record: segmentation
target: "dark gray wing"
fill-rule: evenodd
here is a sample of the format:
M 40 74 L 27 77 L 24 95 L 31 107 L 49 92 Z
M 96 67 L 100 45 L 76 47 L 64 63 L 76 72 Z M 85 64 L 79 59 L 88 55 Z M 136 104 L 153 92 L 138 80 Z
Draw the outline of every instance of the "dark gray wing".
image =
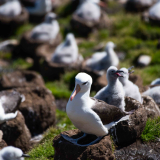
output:
M 19 93 L 15 91 L 3 91 L 1 92 L 0 93 L 0 98 L 2 98 L 1 102 L 0 103 L 2 103 L 2 107 L 4 108 L 5 113 L 8 113 L 15 112 L 18 108 L 21 102 L 22 98 L 20 94 L 21 93 Z
M 109 124 L 110 122 L 117 121 L 124 116 L 128 114 L 125 113 L 120 109 L 119 108 L 112 105 L 110 105 L 106 103 L 103 101 L 99 100 L 95 98 L 90 98 L 94 100 L 95 100 L 95 104 L 92 108 L 92 110 L 98 114 L 101 119 L 102 123 L 105 124 Z

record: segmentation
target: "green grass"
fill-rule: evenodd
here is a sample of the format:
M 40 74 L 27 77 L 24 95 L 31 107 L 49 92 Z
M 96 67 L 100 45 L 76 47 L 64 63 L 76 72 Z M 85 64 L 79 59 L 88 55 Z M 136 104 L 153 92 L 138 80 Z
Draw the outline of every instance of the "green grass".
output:
M 46 86 L 50 91 L 51 89 L 51 91 L 55 98 L 59 99 L 62 98 L 68 99 L 70 96 L 72 92 L 71 92 L 66 84 L 61 81 L 55 81 L 53 82 L 46 82 Z
M 13 60 L 11 64 L 11 67 L 14 69 L 27 69 L 31 67 L 32 67 L 33 64 L 29 63 L 25 60 L 21 58 L 20 58 Z
M 78 44 L 79 49 L 79 53 L 83 55 L 84 58 L 88 58 L 90 56 L 94 53 L 94 49 L 97 45 L 101 44 L 105 44 L 109 41 L 113 41 L 117 46 L 114 50 L 124 52 L 126 55 L 126 59 L 120 62 L 120 67 L 124 67 L 128 68 L 134 64 L 137 57 L 144 54 L 152 56 L 152 62 L 148 67 L 142 68 L 135 68 L 135 73 L 141 76 L 143 80 L 144 85 L 149 85 L 153 79 L 160 77 L 160 52 L 157 48 L 158 39 L 160 36 L 160 27 L 145 23 L 141 21 L 141 14 L 134 14 L 126 13 L 122 10 L 117 13 L 111 14 L 109 16 L 112 22 L 113 22 L 111 28 L 107 29 L 98 30 L 97 32 L 91 33 L 87 39 L 83 39 L 83 41 Z M 42 141 L 32 149 L 29 153 L 32 157 L 28 160 L 49 160 L 53 159 L 54 155 L 54 148 L 52 147 L 52 143 L 55 136 L 59 134 L 63 131 L 73 129 L 75 128 L 65 113 L 58 110 L 56 111 L 57 123 L 56 127 L 52 127 L 47 130 Z M 73 91 L 75 78 L 77 71 L 68 72 L 63 75 L 60 80 L 50 81 L 46 81 L 46 87 L 51 90 L 56 99 L 59 99 L 63 98 L 68 99 Z M 69 32 L 72 32 L 70 24 L 71 17 L 71 13 L 73 13 L 73 8 L 71 8 L 71 4 L 67 3 L 59 7 L 55 12 L 60 15 L 60 19 L 58 19 L 61 29 L 60 31 L 63 37 Z M 160 137 L 160 118 L 158 118 L 153 120 L 149 119 L 143 132 L 141 137 L 143 141 L 153 141 Z M 18 28 L 15 32 L 11 37 L 12 38 L 19 39 L 23 33 L 33 28 L 35 25 L 29 23 Z M 17 59 L 12 62 L 10 67 L 16 69 L 14 68 L 23 69 L 27 69 L 31 67 L 31 64 L 29 64 L 23 59 Z M 11 60 L 11 53 L 0 53 L 0 59 Z M 113 10 L 117 7 L 117 3 L 113 2 L 109 2 L 108 7 Z M 92 91 L 90 96 L 94 96 L 97 92 Z M 113 152 L 115 149 L 114 143 L 112 144 Z M 74 35 L 78 38 L 78 34 Z
M 141 136 L 141 139 L 146 142 L 151 141 L 156 141 L 159 137 L 160 139 L 160 117 L 159 117 L 155 119 L 148 119 L 146 125 L 146 126 Z
M 61 133 L 63 131 L 75 129 L 75 128 L 69 119 L 65 112 L 64 112 L 57 110 L 56 111 L 57 123 L 56 127 L 52 127 L 48 129 L 44 135 L 44 137 L 41 141 L 40 144 L 37 145 L 30 151 L 28 153 L 30 156 L 31 157 L 27 159 L 29 160 L 53 160 L 54 154 L 54 148 L 52 147 L 53 143 L 53 141 L 54 137 Z

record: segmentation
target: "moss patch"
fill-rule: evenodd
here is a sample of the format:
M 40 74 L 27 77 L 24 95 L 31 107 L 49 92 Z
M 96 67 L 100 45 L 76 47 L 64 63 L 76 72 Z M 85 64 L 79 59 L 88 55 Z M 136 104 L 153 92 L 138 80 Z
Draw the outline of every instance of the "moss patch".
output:
M 155 119 L 148 119 L 146 125 L 146 126 L 141 136 L 142 140 L 147 142 L 150 141 L 155 141 L 160 138 L 160 117 L 159 117 Z

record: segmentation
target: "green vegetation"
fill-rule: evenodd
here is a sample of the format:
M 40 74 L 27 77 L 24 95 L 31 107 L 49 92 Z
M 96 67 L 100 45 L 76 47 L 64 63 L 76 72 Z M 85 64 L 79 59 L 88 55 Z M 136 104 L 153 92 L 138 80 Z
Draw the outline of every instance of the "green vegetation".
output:
M 142 140 L 147 142 L 150 141 L 155 141 L 160 138 L 160 117 L 159 117 L 155 119 L 148 119 L 146 125 L 146 126 L 141 136 Z
M 135 74 L 139 75 L 143 78 L 144 85 L 148 85 L 153 80 L 160 76 L 160 50 L 157 50 L 158 37 L 160 38 L 160 26 L 152 26 L 151 24 L 143 22 L 140 14 L 135 14 L 125 13 L 121 8 L 116 14 L 117 3 L 110 1 L 108 5 L 109 11 L 113 11 L 114 14 L 109 14 L 109 18 L 110 18 L 112 22 L 112 26 L 108 29 L 103 29 L 93 33 L 91 33 L 87 39 L 80 38 L 76 32 L 75 35 L 78 41 L 79 52 L 86 58 L 90 57 L 94 52 L 94 48 L 100 44 L 105 44 L 109 41 L 112 41 L 118 46 L 114 49 L 118 52 L 124 52 L 126 56 L 124 60 L 120 62 L 120 67 L 129 67 L 136 64 L 135 62 L 139 56 L 144 54 L 152 56 L 152 63 L 148 67 L 142 68 L 135 67 Z M 29 153 L 32 157 L 28 160 L 49 160 L 53 159 L 54 155 L 54 148 L 52 147 L 52 143 L 55 136 L 59 134 L 63 131 L 73 129 L 75 128 L 67 116 L 67 114 L 58 110 L 56 111 L 57 123 L 56 127 L 52 127 L 47 130 L 41 142 L 32 149 Z M 51 90 L 56 99 L 62 99 L 60 98 L 68 99 L 70 96 L 74 87 L 75 75 L 79 72 L 74 71 L 72 72 L 68 72 L 61 76 L 60 80 L 50 81 L 46 81 L 46 87 Z M 61 32 L 63 37 L 69 32 L 72 32 L 70 24 L 71 14 L 74 10 L 70 3 L 62 5 L 54 11 L 61 17 L 58 20 L 61 28 Z M 141 137 L 143 141 L 153 141 L 160 137 L 160 118 L 152 120 L 150 118 L 147 122 L 145 129 L 142 134 Z M 11 53 L 0 53 L 0 58 L 11 62 L 10 68 L 27 69 L 33 65 L 20 58 L 13 60 L 11 59 L 12 57 Z M 20 39 L 21 35 L 25 32 L 33 28 L 36 25 L 28 23 L 18 28 L 15 32 L 10 38 Z M 90 96 L 94 96 L 97 92 L 92 91 Z M 115 148 L 114 143 L 112 143 L 112 149 L 114 152 Z
M 68 86 L 63 83 L 62 81 L 58 82 L 60 81 L 55 81 L 53 82 L 46 82 L 46 86 L 50 91 L 51 89 L 52 94 L 56 97 L 54 98 L 60 99 L 58 98 L 63 98 L 68 99 L 70 97 L 71 93 L 71 91 L 69 91 Z
M 68 130 L 75 129 L 75 128 L 67 116 L 66 113 L 62 112 L 63 111 L 56 110 L 57 123 L 56 127 L 52 127 L 48 129 L 44 135 L 44 137 L 40 143 L 41 144 L 36 145 L 28 154 L 32 157 L 28 158 L 28 160 L 53 160 L 54 154 L 54 148 L 52 147 L 53 143 L 53 138 L 57 135 L 64 131 Z

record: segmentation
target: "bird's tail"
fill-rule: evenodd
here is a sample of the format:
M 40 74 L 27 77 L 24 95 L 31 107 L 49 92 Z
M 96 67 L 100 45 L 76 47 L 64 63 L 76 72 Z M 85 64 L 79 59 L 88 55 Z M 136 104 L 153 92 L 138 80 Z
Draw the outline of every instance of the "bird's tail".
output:
M 16 113 L 10 113 L 6 114 L 3 116 L 3 120 L 4 122 L 10 120 L 14 119 L 14 117 L 15 119 L 18 113 L 18 111 L 14 112 Z
M 108 124 L 104 125 L 108 130 L 114 126 L 116 125 L 114 121 Z

